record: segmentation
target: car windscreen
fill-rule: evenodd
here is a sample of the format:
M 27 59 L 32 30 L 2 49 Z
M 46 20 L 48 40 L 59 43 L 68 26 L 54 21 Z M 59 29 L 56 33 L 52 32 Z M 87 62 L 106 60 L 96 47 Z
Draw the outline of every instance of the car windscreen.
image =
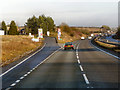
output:
M 72 45 L 72 43 L 65 43 L 65 45 Z

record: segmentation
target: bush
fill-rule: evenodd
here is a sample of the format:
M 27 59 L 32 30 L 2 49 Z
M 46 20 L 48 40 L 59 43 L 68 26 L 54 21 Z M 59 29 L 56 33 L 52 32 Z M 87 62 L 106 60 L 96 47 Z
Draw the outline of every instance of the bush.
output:
M 74 33 L 70 33 L 70 36 L 73 37 L 74 35 Z
M 72 30 L 67 24 L 63 23 L 60 25 L 61 30 L 67 33 L 71 33 Z

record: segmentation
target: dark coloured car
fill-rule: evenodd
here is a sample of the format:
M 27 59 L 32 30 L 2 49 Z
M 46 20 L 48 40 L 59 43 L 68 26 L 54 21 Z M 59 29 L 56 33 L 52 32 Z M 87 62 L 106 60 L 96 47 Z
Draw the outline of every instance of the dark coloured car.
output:
M 71 49 L 75 50 L 74 49 L 74 44 L 73 46 L 72 42 L 68 42 L 64 44 L 64 50 Z

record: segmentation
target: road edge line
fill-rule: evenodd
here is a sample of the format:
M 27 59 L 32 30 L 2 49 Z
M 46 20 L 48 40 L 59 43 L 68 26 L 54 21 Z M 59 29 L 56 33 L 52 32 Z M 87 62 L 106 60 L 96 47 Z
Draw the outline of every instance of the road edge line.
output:
M 92 44 L 91 40 L 90 42 L 91 46 L 92 46 L 99 50 L 100 51 L 101 51 L 111 56 L 112 56 L 117 59 L 120 59 L 120 57 L 114 55 L 108 52 L 103 50 Z
M 0 78 L 6 74 L 10 71 L 12 70 L 23 63 L 24 62 L 33 56 L 37 53 L 39 52 L 45 47 L 46 43 L 45 43 L 42 48 L 38 50 L 31 55 L 26 58 L 19 63 L 12 67 L 6 71 L 4 73 L 0 74 Z
M 14 87 L 17 83 L 21 82 L 19 80 L 21 80 L 28 76 L 31 73 L 36 69 L 38 68 L 38 66 L 39 66 L 44 63 L 45 61 L 48 60 L 51 56 L 53 56 L 55 53 L 57 53 L 60 49 L 62 49 L 63 47 L 60 48 L 55 51 L 45 59 L 43 61 L 27 72 L 27 74 L 24 74 L 22 77 L 19 78 L 18 80 L 16 80 L 14 83 L 11 84 L 10 86 L 7 88 L 10 89 L 11 87 Z M 16 81 L 19 81 L 19 82 L 16 82 Z M 29 71 L 30 73 L 28 74 Z M 21 78 L 23 78 L 21 79 Z M 34 70 L 33 69 L 34 69 Z M 32 71 L 31 70 L 32 70 Z M 31 72 L 30 71 L 31 71 Z

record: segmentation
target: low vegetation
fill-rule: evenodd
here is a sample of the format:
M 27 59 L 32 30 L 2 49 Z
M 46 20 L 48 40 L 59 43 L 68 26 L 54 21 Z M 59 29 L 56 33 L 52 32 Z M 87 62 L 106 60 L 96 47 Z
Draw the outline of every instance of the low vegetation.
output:
M 42 46 L 42 42 L 34 42 L 30 39 L 32 38 L 28 36 L 15 35 L 11 36 L 13 35 L 4 35 L 6 36 L 2 36 L 2 63 L 8 64 L 18 59 L 23 56 L 24 56 L 32 51 L 30 50 L 34 50 L 33 51 L 37 49 L 38 47 Z M 5 63 L 6 62 L 8 63 Z
M 113 45 L 101 42 L 97 40 L 94 41 L 99 45 L 108 49 L 110 49 L 116 52 L 119 52 L 120 54 L 120 51 L 117 47 L 116 45 Z
M 118 27 L 117 31 L 115 36 L 112 37 L 115 39 L 120 39 L 120 27 Z

